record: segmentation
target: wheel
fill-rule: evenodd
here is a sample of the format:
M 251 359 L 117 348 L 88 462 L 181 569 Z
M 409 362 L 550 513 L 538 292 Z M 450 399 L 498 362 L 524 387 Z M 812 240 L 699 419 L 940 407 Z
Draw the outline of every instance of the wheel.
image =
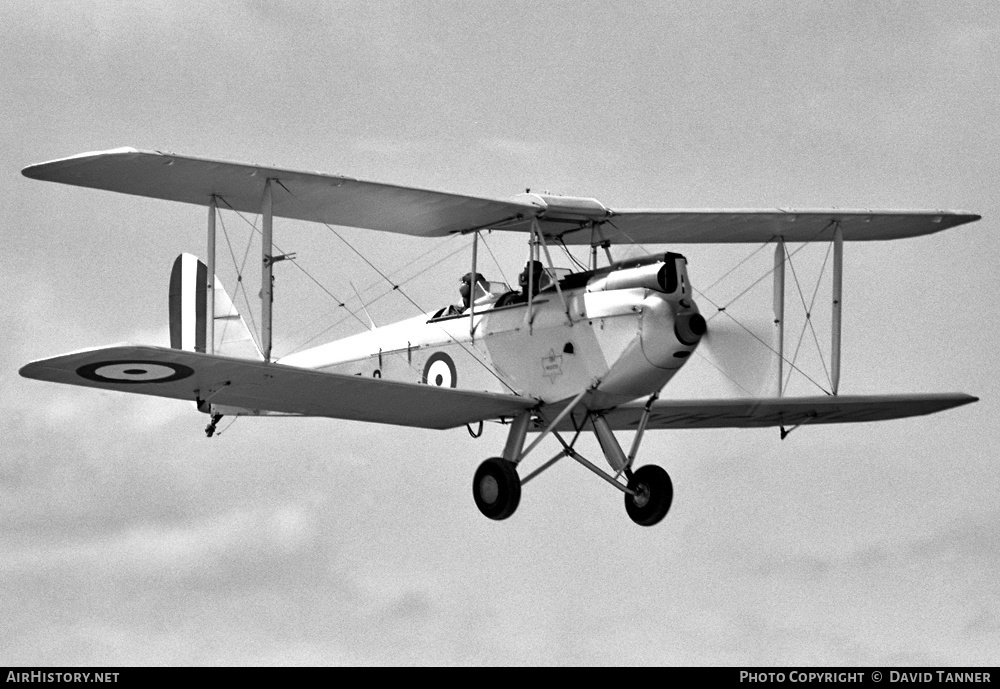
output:
M 636 523 L 643 526 L 653 526 L 663 519 L 671 506 L 673 495 L 672 483 L 668 473 L 660 467 L 655 465 L 646 465 L 635 471 L 628 485 L 629 489 L 636 491 L 636 495 L 625 494 L 625 508 L 630 518 Z
M 475 474 L 473 484 L 474 499 L 479 510 L 487 517 L 494 520 L 502 520 L 512 515 L 518 506 L 521 493 L 521 483 L 514 464 L 501 458 L 489 458 L 480 465 Z

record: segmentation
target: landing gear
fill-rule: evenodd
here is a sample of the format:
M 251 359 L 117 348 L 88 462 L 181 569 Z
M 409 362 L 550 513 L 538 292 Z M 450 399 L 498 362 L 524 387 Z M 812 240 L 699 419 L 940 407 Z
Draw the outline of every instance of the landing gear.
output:
M 625 494 L 625 506 L 630 519 L 642 526 L 654 526 L 665 517 L 672 503 L 673 491 L 671 479 L 665 470 L 655 465 L 643 466 L 633 472 L 631 468 L 657 395 L 651 396 L 644 409 L 630 453 L 626 455 L 614 435 L 612 427 L 604 413 L 587 411 L 583 424 L 590 421 L 605 458 L 615 473 L 610 475 L 582 456 L 574 447 L 585 427 L 573 419 L 575 434 L 568 443 L 555 429 L 584 397 L 585 389 L 550 421 L 544 418 L 536 426 L 547 422 L 539 437 L 524 450 L 525 437 L 533 420 L 531 411 L 522 412 L 512 419 L 503 456 L 485 460 L 476 471 L 473 483 L 474 499 L 479 510 L 490 519 L 501 520 L 511 516 L 519 504 L 522 485 L 530 481 L 563 457 L 570 457 Z M 516 465 L 550 433 L 563 445 L 560 452 L 521 479 Z
M 659 466 L 653 465 L 646 465 L 635 471 L 629 479 L 628 488 L 636 494 L 625 494 L 625 508 L 630 518 L 636 523 L 642 526 L 653 526 L 663 519 L 671 506 L 673 495 L 673 489 L 671 480 L 667 472 Z
M 521 494 L 521 482 L 513 462 L 500 458 L 489 458 L 480 465 L 475 474 L 473 484 L 474 499 L 479 510 L 487 517 L 494 520 L 502 520 L 512 515 L 518 506 Z

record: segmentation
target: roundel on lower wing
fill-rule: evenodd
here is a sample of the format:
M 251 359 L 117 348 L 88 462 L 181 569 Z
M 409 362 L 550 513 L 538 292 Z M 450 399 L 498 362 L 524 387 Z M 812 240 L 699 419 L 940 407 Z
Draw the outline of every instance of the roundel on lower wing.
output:
M 163 383 L 177 381 L 193 375 L 194 371 L 190 367 L 173 363 L 133 360 L 97 362 L 85 365 L 77 369 L 77 374 L 86 379 L 99 382 L 110 383 Z
M 423 378 L 423 383 L 440 387 L 448 387 L 455 388 L 457 384 L 457 373 L 455 365 L 451 357 L 442 352 L 437 352 L 428 359 L 424 367 Z

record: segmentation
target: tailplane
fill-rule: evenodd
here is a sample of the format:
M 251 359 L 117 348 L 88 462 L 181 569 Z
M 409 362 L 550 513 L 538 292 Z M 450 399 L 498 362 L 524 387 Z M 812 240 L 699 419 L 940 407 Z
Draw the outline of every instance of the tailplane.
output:
M 207 314 L 208 273 L 207 266 L 194 255 L 185 253 L 178 256 L 173 265 L 169 290 L 170 346 L 175 349 L 200 352 L 206 352 L 208 327 Z M 264 360 L 262 355 L 248 327 L 219 280 L 214 277 L 214 348 L 210 351 L 217 355 L 243 359 Z

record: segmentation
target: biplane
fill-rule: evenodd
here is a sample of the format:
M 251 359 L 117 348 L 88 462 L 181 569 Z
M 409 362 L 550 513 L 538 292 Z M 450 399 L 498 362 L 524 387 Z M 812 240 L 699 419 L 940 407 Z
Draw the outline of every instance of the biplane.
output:
M 609 208 L 596 199 L 527 192 L 505 201 L 297 171 L 121 147 L 32 165 L 22 171 L 29 178 L 205 206 L 208 210 L 206 262 L 184 253 L 174 261 L 169 294 L 170 346 L 114 346 L 75 352 L 29 363 L 19 373 L 33 379 L 191 401 L 210 417 L 209 436 L 222 416 L 286 415 L 346 419 L 442 430 L 497 420 L 509 427 L 503 452 L 482 462 L 472 479 L 475 504 L 486 517 L 501 521 L 516 512 L 524 484 L 565 456 L 575 460 L 623 493 L 628 516 L 640 526 L 658 524 L 670 508 L 674 490 L 668 472 L 656 465 L 634 466 L 645 431 L 664 429 L 780 427 L 783 434 L 801 425 L 870 422 L 929 414 L 977 401 L 968 394 L 839 395 L 843 242 L 881 241 L 926 235 L 980 219 L 973 213 L 937 210 L 625 210 Z M 472 241 L 472 261 L 461 288 L 462 303 L 276 359 L 272 357 L 273 265 L 288 256 L 274 254 L 273 217 L 424 237 L 464 234 Z M 694 400 L 659 399 L 662 391 L 710 332 L 683 254 L 672 251 L 615 261 L 610 248 L 623 243 L 678 245 L 697 243 L 774 243 L 774 308 L 779 370 L 777 394 L 761 398 Z M 833 250 L 831 394 L 801 397 L 783 395 L 782 386 L 785 242 L 829 242 Z M 261 215 L 261 322 L 258 342 L 215 274 L 216 217 L 220 207 Z M 515 288 L 485 281 L 477 264 L 477 242 L 484 231 L 526 234 L 528 258 Z M 553 265 L 551 246 L 589 246 L 590 262 L 568 271 Z M 520 464 L 549 435 L 559 442 L 559 453 L 522 478 Z M 581 456 L 578 438 L 593 431 L 610 471 Z M 627 452 L 618 437 L 622 430 L 635 432 Z

